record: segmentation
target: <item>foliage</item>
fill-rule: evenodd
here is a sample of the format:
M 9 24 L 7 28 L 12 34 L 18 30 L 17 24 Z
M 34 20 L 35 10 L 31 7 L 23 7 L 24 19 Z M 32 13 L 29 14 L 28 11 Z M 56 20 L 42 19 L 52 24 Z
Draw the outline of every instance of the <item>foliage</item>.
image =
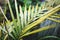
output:
M 19 10 L 18 10 L 17 1 L 15 0 L 14 3 L 15 4 L 16 16 L 18 17 L 16 19 L 14 18 L 13 11 L 12 11 L 11 4 L 10 4 L 9 0 L 6 1 L 8 2 L 8 6 L 9 6 L 10 13 L 12 18 L 12 21 L 11 22 L 7 19 L 7 17 L 5 16 L 4 12 L 0 6 L 0 9 L 5 19 L 7 20 L 3 22 L 3 24 L 1 24 L 1 26 L 0 26 L 0 38 L 1 40 L 23 40 L 23 37 L 31 35 L 31 34 L 34 34 L 40 32 L 56 27 L 56 25 L 55 24 L 49 25 L 45 27 L 40 28 L 35 30 L 31 31 L 32 28 L 36 27 L 36 25 L 41 24 L 44 20 L 48 19 L 60 23 L 60 20 L 57 20 L 53 18 L 54 15 L 56 17 L 55 15 L 56 15 L 55 12 L 57 12 L 58 10 L 60 10 L 60 5 L 58 5 L 57 7 L 54 8 L 43 14 L 39 14 L 41 12 L 41 10 L 45 10 L 41 6 L 39 7 L 38 4 L 36 6 L 31 6 L 30 4 L 28 10 L 27 10 L 27 6 L 26 5 L 24 6 L 25 8 L 24 8 L 24 11 L 22 11 L 22 8 L 21 5 L 19 5 Z M 60 18 L 57 14 L 57 17 L 59 17 Z M 38 18 L 35 17 L 38 16 Z M 26 2 L 26 0 L 24 2 Z M 27 3 L 26 3 L 27 4 Z M 42 9 L 41 8 L 42 8 Z M 55 15 L 54 14 L 55 14 Z M 37 19 L 37 20 L 36 20 Z M 2 34 L 3 33 L 3 34 Z

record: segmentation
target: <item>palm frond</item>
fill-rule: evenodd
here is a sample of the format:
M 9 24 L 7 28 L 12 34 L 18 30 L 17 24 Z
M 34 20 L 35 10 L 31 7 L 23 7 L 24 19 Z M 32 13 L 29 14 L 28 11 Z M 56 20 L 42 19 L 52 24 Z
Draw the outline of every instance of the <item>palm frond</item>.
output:
M 47 36 L 40 38 L 40 40 L 50 38 L 54 38 L 60 40 L 60 38 L 56 36 Z
M 22 37 L 30 35 L 36 33 L 46 30 L 48 30 L 48 29 L 56 27 L 56 25 L 52 25 L 44 27 L 38 29 L 31 32 L 26 33 L 21 36 Z
M 53 24 L 52 25 L 49 25 L 45 27 L 40 28 L 30 32 L 30 29 L 36 26 L 36 25 L 41 24 L 45 19 L 48 19 L 60 23 L 60 20 L 54 19 L 53 17 L 55 17 L 55 18 L 60 18 L 60 16 L 57 15 L 57 14 L 54 13 L 60 10 L 60 5 L 57 6 L 51 10 L 50 10 L 48 12 L 46 12 L 44 14 L 41 14 L 41 11 L 43 11 L 45 7 L 43 5 L 41 5 L 42 7 L 39 7 L 38 4 L 36 6 L 33 6 L 31 5 L 29 6 L 29 8 L 27 8 L 27 6 L 25 5 L 25 8 L 23 12 L 22 9 L 21 5 L 19 6 L 19 11 L 17 6 L 17 0 L 15 0 L 15 10 L 16 10 L 17 19 L 15 19 L 13 13 L 9 0 L 6 1 L 8 2 L 9 10 L 10 10 L 11 16 L 12 17 L 12 22 L 9 21 L 3 11 L 2 8 L 0 7 L 0 9 L 3 15 L 3 14 L 7 22 L 6 22 L 6 25 L 3 25 L 7 27 L 7 31 L 6 31 L 6 28 L 5 28 L 5 31 L 4 28 L 1 27 L 0 30 L 4 31 L 7 34 L 4 36 L 4 40 L 6 40 L 8 38 L 8 36 L 12 37 L 13 39 L 19 40 L 20 39 L 21 40 L 23 36 L 24 37 L 24 36 L 27 36 L 35 33 L 41 32 L 45 30 L 47 30 L 56 27 L 56 25 L 53 25 Z M 38 19 L 34 17 L 38 16 Z M 56 17 L 55 15 L 57 15 Z M 7 31 L 9 31 L 7 32 Z M 45 4 L 44 4 L 45 5 Z M 28 10 L 27 10 L 28 9 Z M 40 13 L 40 14 L 39 13 Z M 55 15 L 54 15 L 55 14 Z M 51 17 L 51 18 L 50 18 Z M 36 19 L 37 19 L 37 20 Z M 33 21 L 33 22 L 32 22 Z M 0 35 L 1 35 L 1 34 Z M 21 39 L 20 38 L 21 38 Z
M 29 25 L 28 24 L 26 28 L 24 28 L 23 33 L 23 34 L 33 27 L 40 23 L 42 23 L 42 21 L 43 21 L 47 18 L 53 14 L 57 11 L 60 10 L 60 8 L 59 10 L 60 5 L 56 7 L 44 14 L 44 16 L 43 16 L 36 21 L 32 23 Z M 47 15 L 46 16 L 46 14 L 47 14 Z
M 51 18 L 47 18 L 47 19 L 60 23 L 60 20 L 55 19 Z
M 0 8 L 0 9 L 6 20 L 8 23 L 8 20 L 3 11 L 1 7 Z
M 11 5 L 9 1 L 10 0 L 7 0 L 7 3 L 9 7 L 12 19 L 13 20 L 14 20 L 14 16 L 12 10 Z

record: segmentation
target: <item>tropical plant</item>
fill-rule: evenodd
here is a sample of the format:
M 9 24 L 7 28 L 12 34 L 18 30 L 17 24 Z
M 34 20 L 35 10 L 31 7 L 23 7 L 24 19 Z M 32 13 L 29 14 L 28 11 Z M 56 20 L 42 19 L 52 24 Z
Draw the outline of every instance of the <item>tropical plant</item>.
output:
M 45 13 L 47 13 L 41 14 L 40 12 L 45 9 L 41 9 L 41 7 L 38 6 L 38 4 L 36 5 L 36 7 L 30 5 L 27 11 L 27 6 L 25 5 L 25 8 L 23 12 L 21 7 L 21 5 L 19 6 L 19 11 L 17 6 L 17 1 L 15 0 L 15 9 L 16 9 L 16 16 L 18 17 L 15 20 L 13 13 L 9 0 L 6 1 L 8 2 L 8 6 L 9 6 L 10 13 L 12 18 L 12 21 L 10 22 L 5 15 L 4 11 L 2 10 L 1 6 L 0 9 L 5 19 L 6 19 L 6 21 L 4 20 L 3 24 L 1 24 L 1 26 L 0 26 L 0 38 L 1 40 L 23 40 L 23 37 L 31 35 L 31 34 L 35 34 L 35 33 L 42 32 L 42 31 L 48 30 L 48 29 L 55 28 L 56 26 L 55 24 L 49 25 L 45 27 L 40 28 L 35 30 L 31 31 L 31 29 L 36 27 L 36 25 L 41 24 L 43 21 L 47 19 L 52 20 L 52 21 L 60 23 L 60 20 L 55 19 L 53 17 L 55 17 L 55 18 L 60 18 L 60 16 L 57 15 L 60 15 L 60 14 L 55 14 L 55 12 L 57 12 L 58 10 L 60 10 L 60 5 L 57 6 L 58 6 L 52 9 Z M 37 18 L 36 16 L 38 16 Z M 40 14 L 39 13 L 40 13 Z M 55 16 L 56 15 L 56 16 Z M 37 20 L 36 20 L 37 19 Z

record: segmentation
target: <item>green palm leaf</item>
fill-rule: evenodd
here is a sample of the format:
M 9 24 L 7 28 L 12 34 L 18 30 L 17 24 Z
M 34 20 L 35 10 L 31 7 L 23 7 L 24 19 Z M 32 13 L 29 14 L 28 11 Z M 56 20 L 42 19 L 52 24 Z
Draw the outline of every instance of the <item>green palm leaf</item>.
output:
M 10 10 L 11 16 L 12 17 L 12 22 L 9 21 L 5 15 L 2 9 L 1 6 L 0 9 L 3 15 L 3 14 L 7 22 L 6 23 L 4 26 L 6 25 L 7 29 L 8 32 L 7 33 L 5 31 L 6 35 L 4 36 L 4 40 L 6 40 L 8 38 L 8 36 L 12 37 L 15 40 L 16 39 L 16 40 L 19 40 L 19 39 L 21 40 L 23 36 L 24 37 L 25 36 L 31 35 L 31 34 L 38 33 L 38 32 L 41 32 L 45 30 L 47 30 L 56 27 L 56 25 L 53 26 L 53 24 L 52 25 L 48 25 L 49 26 L 43 27 L 36 30 L 30 32 L 30 29 L 36 26 L 36 25 L 41 24 L 45 19 L 48 19 L 60 23 L 60 20 L 57 20 L 52 17 L 55 17 L 55 18 L 60 18 L 60 16 L 58 16 L 58 14 L 55 14 L 55 12 L 56 12 L 60 10 L 60 5 L 57 6 L 54 8 L 43 14 L 41 14 L 39 15 L 39 13 L 42 11 L 42 9 L 44 9 L 45 7 L 42 8 L 38 6 L 38 4 L 35 7 L 30 5 L 27 11 L 27 6 L 25 5 L 25 9 L 24 9 L 24 12 L 22 11 L 22 7 L 21 6 L 19 6 L 19 11 L 17 6 L 17 0 L 15 0 L 15 9 L 16 9 L 16 15 L 17 15 L 17 19 L 15 19 L 12 10 L 9 0 L 6 1 L 8 2 L 9 10 Z M 38 15 L 38 17 L 39 19 L 36 18 L 37 20 L 34 21 L 35 17 Z M 3 29 L 4 32 L 4 29 L 1 27 L 2 29 L 1 30 Z M 55 15 L 57 15 L 56 17 Z M 42 6 L 42 5 L 41 5 Z M 55 15 L 54 14 L 55 14 Z M 32 22 L 33 21 L 33 22 Z M 32 22 L 32 23 L 31 22 Z M 1 34 L 0 35 L 1 35 Z

